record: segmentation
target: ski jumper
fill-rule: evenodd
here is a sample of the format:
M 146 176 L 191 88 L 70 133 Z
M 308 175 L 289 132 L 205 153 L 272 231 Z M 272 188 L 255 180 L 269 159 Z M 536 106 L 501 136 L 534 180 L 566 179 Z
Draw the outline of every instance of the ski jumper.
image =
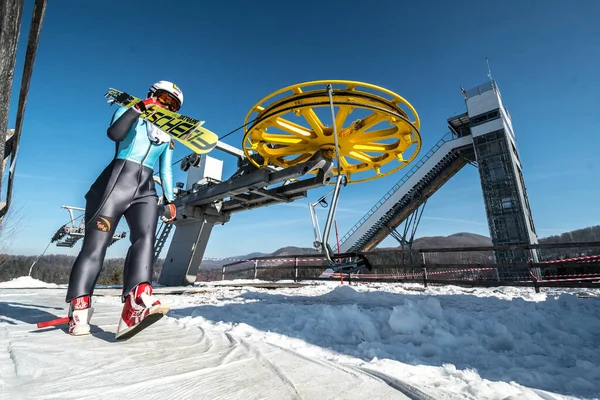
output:
M 137 285 L 144 282 L 152 283 L 154 241 L 158 218 L 158 199 L 153 178 L 154 166 L 159 161 L 160 174 L 164 197 L 169 201 L 173 201 L 172 168 L 173 140 L 157 144 L 150 139 L 155 128 L 144 120 L 139 118 L 140 113 L 135 110 L 121 107 L 115 112 L 107 132 L 110 139 L 116 142 L 116 153 L 114 158 L 92 185 L 86 195 L 85 222 L 85 233 L 82 248 L 71 270 L 66 298 L 67 303 L 78 297 L 92 294 L 102 268 L 107 248 L 111 241 L 121 217 L 124 216 L 130 229 L 130 245 L 126 258 L 123 273 L 123 284 L 122 299 Z

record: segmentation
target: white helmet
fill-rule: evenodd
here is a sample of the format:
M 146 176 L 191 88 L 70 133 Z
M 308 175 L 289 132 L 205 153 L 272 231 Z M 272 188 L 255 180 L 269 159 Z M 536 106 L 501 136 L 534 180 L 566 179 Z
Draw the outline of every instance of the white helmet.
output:
M 148 97 L 150 97 L 158 91 L 163 91 L 167 93 L 177 101 L 179 102 L 179 109 L 183 104 L 184 97 L 181 90 L 178 86 L 171 82 L 167 81 L 158 81 L 151 86 L 148 93 Z

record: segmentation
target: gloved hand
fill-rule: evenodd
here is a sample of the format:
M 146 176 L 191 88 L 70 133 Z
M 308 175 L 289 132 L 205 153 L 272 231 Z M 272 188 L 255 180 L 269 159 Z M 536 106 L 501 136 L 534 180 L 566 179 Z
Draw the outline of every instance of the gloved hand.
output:
M 144 112 L 148 109 L 156 106 L 161 107 L 162 107 L 162 105 L 157 99 L 153 98 L 149 98 L 144 100 L 143 100 L 134 105 L 134 108 L 140 112 Z
M 174 204 L 172 203 L 168 203 L 164 204 L 164 212 L 162 217 L 161 215 L 161 220 L 166 223 L 173 222 L 176 218 L 176 208 Z

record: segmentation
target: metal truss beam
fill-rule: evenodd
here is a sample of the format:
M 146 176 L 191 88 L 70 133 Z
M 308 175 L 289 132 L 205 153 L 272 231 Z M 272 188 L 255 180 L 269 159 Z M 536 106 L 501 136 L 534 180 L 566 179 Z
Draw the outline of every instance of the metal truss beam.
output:
M 175 200 L 176 207 L 195 207 L 209 204 L 215 202 L 223 202 L 222 212 L 234 212 L 283 202 L 287 203 L 306 196 L 306 190 L 328 184 L 333 177 L 331 160 L 325 158 L 319 151 L 310 159 L 304 163 L 288 168 L 277 171 L 270 171 L 266 169 L 260 169 L 244 175 L 238 176 L 229 180 L 182 195 Z M 314 169 L 318 170 L 316 177 L 298 181 L 296 180 Z M 280 183 L 288 183 L 271 189 L 267 188 Z M 286 182 L 294 180 L 293 184 Z
M 403 250 L 405 246 L 411 250 L 414 239 L 417 230 L 425 207 L 427 200 L 425 201 L 414 209 L 414 211 L 405 219 L 403 232 L 401 235 L 394 227 L 387 225 L 386 226 L 391 236 L 398 241 Z

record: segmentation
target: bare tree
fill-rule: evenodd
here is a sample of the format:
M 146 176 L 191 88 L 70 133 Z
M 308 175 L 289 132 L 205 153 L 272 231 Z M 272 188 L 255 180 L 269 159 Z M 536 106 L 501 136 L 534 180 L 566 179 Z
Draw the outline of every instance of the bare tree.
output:
M 4 265 L 9 258 L 7 252 L 18 233 L 23 229 L 23 221 L 22 206 L 16 209 L 14 205 L 8 209 L 8 213 L 0 221 L 0 268 Z

